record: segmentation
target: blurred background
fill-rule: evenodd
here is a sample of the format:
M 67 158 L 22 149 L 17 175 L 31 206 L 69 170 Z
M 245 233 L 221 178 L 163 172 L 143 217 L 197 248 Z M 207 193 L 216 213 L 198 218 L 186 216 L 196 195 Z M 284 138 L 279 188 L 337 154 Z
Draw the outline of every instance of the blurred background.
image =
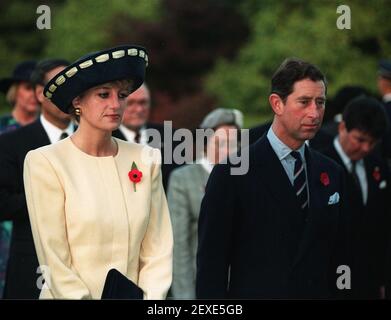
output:
M 272 74 L 286 56 L 296 56 L 318 65 L 328 78 L 329 86 L 326 118 L 332 114 L 332 98 L 339 88 L 348 85 L 361 85 L 377 96 L 376 80 L 378 59 L 391 57 L 391 0 L 348 0 L 342 1 L 312 0 L 289 0 L 284 1 L 258 0 L 89 0 L 73 1 L 55 0 L 44 3 L 51 8 L 51 30 L 39 30 L 36 25 L 38 17 L 37 8 L 43 1 L 0 0 L 0 78 L 10 75 L 15 65 L 22 60 L 61 57 L 72 61 L 89 52 L 126 43 L 140 44 L 148 49 L 150 62 L 147 71 L 147 81 L 152 93 L 152 122 L 173 120 L 174 126 L 194 129 L 208 112 L 216 107 L 235 108 L 242 110 L 245 116 L 245 127 L 255 126 L 271 118 L 271 111 L 268 103 L 269 85 Z M 338 18 L 337 7 L 342 4 L 349 5 L 351 12 L 351 30 L 339 30 L 335 24 Z M 0 114 L 8 112 L 10 108 L 1 94 L 0 99 Z

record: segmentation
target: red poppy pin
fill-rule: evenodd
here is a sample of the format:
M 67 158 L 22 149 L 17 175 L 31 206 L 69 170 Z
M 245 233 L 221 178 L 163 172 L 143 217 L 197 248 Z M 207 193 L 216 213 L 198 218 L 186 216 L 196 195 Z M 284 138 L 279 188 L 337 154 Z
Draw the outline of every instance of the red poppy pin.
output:
M 379 182 L 381 179 L 380 169 L 379 167 L 375 167 L 373 172 L 372 175 L 375 180 L 375 181 Z
M 321 182 L 324 186 L 328 186 L 330 184 L 330 180 L 328 174 L 326 172 L 322 172 L 320 176 L 320 180 Z
M 128 174 L 130 181 L 134 182 L 133 183 L 134 190 L 136 193 L 136 184 L 140 182 L 142 177 L 142 172 L 138 170 L 137 166 L 135 162 L 132 163 L 131 172 L 130 170 Z

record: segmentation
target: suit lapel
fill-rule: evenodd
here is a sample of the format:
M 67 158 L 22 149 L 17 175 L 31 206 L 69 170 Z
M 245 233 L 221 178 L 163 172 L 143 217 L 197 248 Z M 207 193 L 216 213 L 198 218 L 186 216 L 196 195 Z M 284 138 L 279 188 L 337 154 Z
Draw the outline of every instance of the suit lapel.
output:
M 314 232 L 313 224 L 314 222 L 314 217 L 319 214 L 317 208 L 322 206 L 324 201 L 324 197 L 322 197 L 324 191 L 321 189 L 320 176 L 322 172 L 322 167 L 320 162 L 319 164 L 316 157 L 312 152 L 309 147 L 306 146 L 305 154 L 306 158 L 308 184 L 309 190 L 310 204 L 304 230 L 298 252 L 293 265 L 294 266 L 298 263 L 305 253 L 311 243 L 312 237 L 312 232 Z
M 266 136 L 253 145 L 258 149 L 255 153 L 257 156 L 257 162 L 262 166 L 262 170 L 258 171 L 259 181 L 264 181 L 275 198 L 277 202 L 275 203 L 284 204 L 288 204 L 291 210 L 286 210 L 296 216 L 300 210 L 298 201 L 291 183 L 287 175 L 285 170 L 273 149 L 271 146 L 269 141 Z
M 38 144 L 42 146 L 51 144 L 50 143 L 50 140 L 48 135 L 43 126 L 39 118 L 38 119 L 32 126 L 32 131 L 34 138 L 35 142 L 36 140 Z

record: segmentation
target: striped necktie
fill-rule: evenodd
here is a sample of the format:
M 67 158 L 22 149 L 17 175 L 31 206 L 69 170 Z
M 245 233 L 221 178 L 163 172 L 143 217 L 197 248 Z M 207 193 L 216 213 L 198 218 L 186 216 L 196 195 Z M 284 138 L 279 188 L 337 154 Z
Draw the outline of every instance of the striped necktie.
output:
M 296 151 L 292 151 L 291 154 L 295 159 L 294 172 L 294 182 L 293 187 L 296 195 L 299 201 L 299 204 L 302 210 L 307 210 L 308 208 L 308 192 L 306 175 L 303 161 L 302 160 L 300 153 Z

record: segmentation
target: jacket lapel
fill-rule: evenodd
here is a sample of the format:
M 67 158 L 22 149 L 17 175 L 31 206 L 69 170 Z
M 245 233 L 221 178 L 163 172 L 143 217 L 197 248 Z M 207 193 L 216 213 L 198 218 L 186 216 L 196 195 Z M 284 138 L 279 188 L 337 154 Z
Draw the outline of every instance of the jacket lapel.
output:
M 277 204 L 288 204 L 289 210 L 286 211 L 296 216 L 300 210 L 298 201 L 291 183 L 284 168 L 270 144 L 270 143 L 265 134 L 263 138 L 253 145 L 258 149 L 256 152 L 258 165 L 262 166 L 262 170 L 258 171 L 259 180 L 264 182 L 275 198 Z
M 322 170 L 321 165 L 314 156 L 309 147 L 306 146 L 305 153 L 307 170 L 307 174 L 309 193 L 309 197 L 310 203 L 307 217 L 304 230 L 298 252 L 293 265 L 294 266 L 298 263 L 305 253 L 309 246 L 312 238 L 311 233 L 314 231 L 312 227 L 315 215 L 319 213 L 315 209 L 322 205 L 323 197 L 321 197 L 322 193 L 322 190 L 320 190 L 320 177 Z

